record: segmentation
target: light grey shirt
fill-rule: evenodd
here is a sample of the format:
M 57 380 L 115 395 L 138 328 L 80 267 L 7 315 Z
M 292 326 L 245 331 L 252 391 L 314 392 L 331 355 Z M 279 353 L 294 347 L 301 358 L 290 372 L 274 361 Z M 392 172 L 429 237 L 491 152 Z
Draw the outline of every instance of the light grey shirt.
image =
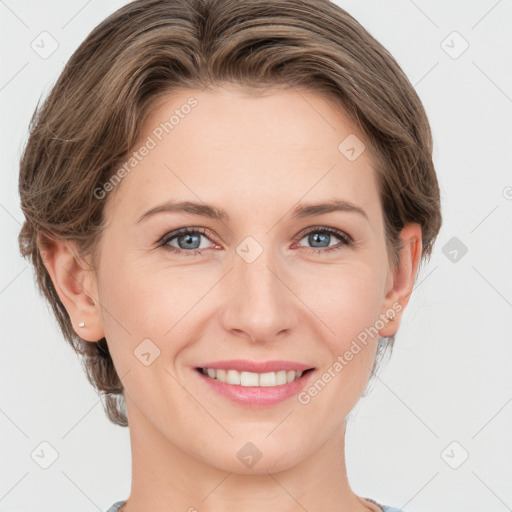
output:
M 364 498 L 367 500 L 377 505 L 382 508 L 383 512 L 405 512 L 405 511 L 394 507 L 383 505 L 370 498 Z M 109 508 L 107 512 L 117 512 L 117 511 L 125 501 L 119 501 L 115 503 L 114 503 L 111 508 Z

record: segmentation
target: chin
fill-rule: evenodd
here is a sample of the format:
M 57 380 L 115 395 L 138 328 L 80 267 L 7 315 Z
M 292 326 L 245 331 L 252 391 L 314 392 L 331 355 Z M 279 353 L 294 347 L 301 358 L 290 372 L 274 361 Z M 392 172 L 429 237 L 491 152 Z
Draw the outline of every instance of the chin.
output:
M 244 475 L 264 475 L 268 473 L 275 473 L 288 470 L 300 463 L 300 454 L 295 450 L 291 450 L 289 444 L 276 438 L 278 444 L 261 441 L 234 442 L 234 447 L 230 448 L 226 447 L 226 451 L 218 456 L 213 455 L 211 460 L 207 462 L 222 470 Z

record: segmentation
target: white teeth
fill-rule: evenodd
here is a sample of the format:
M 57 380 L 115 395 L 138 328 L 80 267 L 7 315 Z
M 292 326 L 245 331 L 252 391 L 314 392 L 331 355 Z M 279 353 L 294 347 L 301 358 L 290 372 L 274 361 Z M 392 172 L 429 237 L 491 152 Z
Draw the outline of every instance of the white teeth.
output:
M 242 371 L 244 372 L 241 372 L 240 382 L 242 386 L 257 386 L 259 385 L 259 381 L 258 374 L 250 372 Z
M 226 370 L 206 368 L 202 368 L 202 373 L 221 382 L 236 385 L 258 387 L 270 387 L 289 383 L 301 377 L 303 373 L 302 371 L 289 371 L 283 370 L 275 372 L 257 373 L 244 371 L 240 372 L 236 370 Z
M 275 386 L 277 381 L 276 374 L 275 372 L 270 372 L 266 373 L 263 373 L 259 374 L 259 386 Z
M 286 384 L 287 382 L 287 372 L 285 371 L 280 371 L 276 372 L 276 384 L 279 385 Z
M 241 381 L 241 377 L 240 372 L 239 372 L 235 370 L 227 370 L 227 373 L 225 382 L 229 384 L 240 385 Z

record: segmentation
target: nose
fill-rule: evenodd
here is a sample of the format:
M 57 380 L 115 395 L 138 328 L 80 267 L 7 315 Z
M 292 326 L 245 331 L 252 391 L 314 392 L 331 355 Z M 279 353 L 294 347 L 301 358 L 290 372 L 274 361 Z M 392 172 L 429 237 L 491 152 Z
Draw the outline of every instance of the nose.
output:
M 226 299 L 223 315 L 224 328 L 237 336 L 241 336 L 253 342 L 271 342 L 276 340 L 279 335 L 283 336 L 292 331 L 297 322 L 297 306 L 300 302 L 291 289 L 288 283 L 291 279 L 285 265 L 274 256 L 271 250 L 265 248 L 261 254 L 253 261 L 247 260 L 235 253 L 234 262 L 234 267 L 223 282 L 225 287 L 224 291 Z

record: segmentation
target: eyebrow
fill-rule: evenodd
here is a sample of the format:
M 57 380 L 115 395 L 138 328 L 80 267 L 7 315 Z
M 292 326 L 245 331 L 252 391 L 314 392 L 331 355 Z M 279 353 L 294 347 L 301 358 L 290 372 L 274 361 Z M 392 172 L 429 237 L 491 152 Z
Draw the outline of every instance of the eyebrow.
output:
M 202 216 L 218 220 L 230 220 L 228 213 L 223 209 L 204 203 L 199 203 L 188 201 L 183 201 L 177 202 L 171 200 L 145 211 L 138 219 L 137 224 L 152 216 L 163 212 L 186 213 Z M 332 200 L 327 202 L 316 204 L 303 204 L 296 207 L 292 210 L 292 218 L 294 219 L 312 216 L 317 216 L 337 211 L 357 213 L 369 221 L 367 213 L 360 207 L 348 201 L 342 200 Z

